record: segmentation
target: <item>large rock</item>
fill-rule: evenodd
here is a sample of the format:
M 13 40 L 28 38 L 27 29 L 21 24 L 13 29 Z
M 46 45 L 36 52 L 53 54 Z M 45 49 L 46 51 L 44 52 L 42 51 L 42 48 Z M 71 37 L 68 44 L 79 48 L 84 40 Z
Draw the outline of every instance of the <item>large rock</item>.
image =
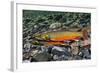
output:
M 34 58 L 35 59 L 38 61 L 49 61 L 51 59 L 51 55 L 47 53 L 39 53 L 35 55 Z
M 68 52 L 67 48 L 55 46 L 52 48 L 52 52 L 51 52 L 53 55 L 53 59 L 56 60 L 68 60 L 71 56 L 70 52 Z

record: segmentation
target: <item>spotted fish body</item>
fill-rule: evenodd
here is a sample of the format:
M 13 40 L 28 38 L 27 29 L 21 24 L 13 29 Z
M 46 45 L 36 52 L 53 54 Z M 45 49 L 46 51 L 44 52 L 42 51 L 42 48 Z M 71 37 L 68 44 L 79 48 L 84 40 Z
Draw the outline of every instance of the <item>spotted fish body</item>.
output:
M 44 40 L 50 40 L 55 41 L 59 41 L 72 40 L 77 39 L 83 36 L 82 32 L 71 32 L 64 31 L 60 32 L 53 32 L 43 33 L 36 35 L 36 38 Z
M 66 40 L 67 41 L 73 41 L 80 40 L 80 38 L 83 38 L 84 40 L 88 38 L 88 33 L 86 28 L 85 28 L 80 31 L 57 31 L 47 32 L 36 34 L 34 34 L 34 37 L 38 40 L 42 40 L 49 43 L 46 44 L 58 45 L 61 44 L 64 44 Z

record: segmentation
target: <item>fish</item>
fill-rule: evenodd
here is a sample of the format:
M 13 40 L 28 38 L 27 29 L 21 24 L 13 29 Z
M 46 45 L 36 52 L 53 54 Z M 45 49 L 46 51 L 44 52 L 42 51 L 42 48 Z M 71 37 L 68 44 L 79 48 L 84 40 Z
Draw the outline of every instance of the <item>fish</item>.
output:
M 86 30 L 82 31 L 79 31 L 81 32 L 75 31 L 55 31 L 43 33 L 37 34 L 34 35 L 34 37 L 38 40 L 43 41 L 48 43 L 45 44 L 53 45 L 57 45 L 62 44 L 60 45 L 65 45 L 65 42 L 68 41 L 74 41 L 78 40 L 83 37 L 87 38 L 87 36 L 88 34 Z

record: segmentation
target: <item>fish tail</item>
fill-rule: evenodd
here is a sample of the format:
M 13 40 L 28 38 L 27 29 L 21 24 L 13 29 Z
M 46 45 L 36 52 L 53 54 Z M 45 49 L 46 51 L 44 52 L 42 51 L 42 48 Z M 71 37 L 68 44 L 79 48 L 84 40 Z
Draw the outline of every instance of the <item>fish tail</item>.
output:
M 88 39 L 88 32 L 86 28 L 85 27 L 82 31 L 83 37 L 84 40 Z

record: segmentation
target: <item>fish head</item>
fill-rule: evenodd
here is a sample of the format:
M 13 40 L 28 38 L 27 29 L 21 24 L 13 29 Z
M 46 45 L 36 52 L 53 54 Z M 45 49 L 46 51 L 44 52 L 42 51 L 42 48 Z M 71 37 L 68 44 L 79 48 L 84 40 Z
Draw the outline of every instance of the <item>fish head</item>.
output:
M 39 40 L 49 40 L 50 38 L 48 34 L 37 34 L 33 36 L 35 37 L 35 38 Z

